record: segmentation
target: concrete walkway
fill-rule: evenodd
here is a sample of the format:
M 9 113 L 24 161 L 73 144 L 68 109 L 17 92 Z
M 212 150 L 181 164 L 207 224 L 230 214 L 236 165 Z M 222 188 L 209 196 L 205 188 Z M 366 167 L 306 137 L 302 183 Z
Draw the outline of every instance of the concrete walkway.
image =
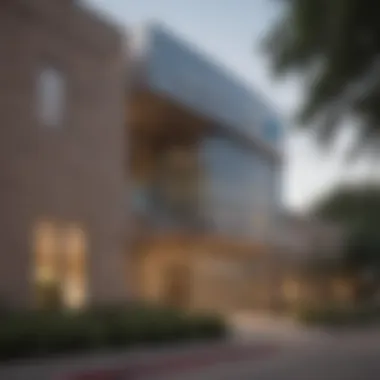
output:
M 322 343 L 328 341 L 332 338 L 331 334 L 319 328 L 315 328 L 307 327 L 289 318 L 257 313 L 252 313 L 247 312 L 233 315 L 228 318 L 232 327 L 233 325 L 233 334 L 238 341 L 249 341 L 262 340 L 276 342 L 276 344 L 282 343 L 287 345 L 302 344 L 313 341 L 313 344 Z
M 161 380 L 378 380 L 380 372 L 380 329 L 375 328 L 371 330 L 365 329 L 353 332 L 347 330 L 339 332 L 339 338 L 316 345 L 312 343 L 303 347 L 294 348 L 280 354 L 257 361 L 247 361 L 239 363 L 224 363 L 216 366 L 180 376 L 166 377 Z

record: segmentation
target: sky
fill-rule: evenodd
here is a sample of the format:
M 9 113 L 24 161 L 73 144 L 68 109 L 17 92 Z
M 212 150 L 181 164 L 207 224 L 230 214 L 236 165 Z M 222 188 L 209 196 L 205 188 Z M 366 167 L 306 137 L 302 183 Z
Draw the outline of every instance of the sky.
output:
M 311 135 L 298 128 L 294 122 L 294 114 L 304 95 L 304 90 L 301 78 L 294 76 L 281 81 L 275 80 L 270 73 L 270 67 L 260 48 L 260 42 L 280 13 L 278 2 L 267 0 L 84 0 L 120 24 L 126 31 L 148 21 L 161 21 L 181 37 L 193 43 L 232 70 L 255 90 L 263 94 L 282 116 L 287 132 L 283 198 L 286 206 L 295 210 L 302 211 L 340 182 L 354 180 L 363 176 L 364 170 L 362 163 L 348 170 L 342 161 L 341 154 L 345 144 L 344 140 L 331 154 L 320 150 Z

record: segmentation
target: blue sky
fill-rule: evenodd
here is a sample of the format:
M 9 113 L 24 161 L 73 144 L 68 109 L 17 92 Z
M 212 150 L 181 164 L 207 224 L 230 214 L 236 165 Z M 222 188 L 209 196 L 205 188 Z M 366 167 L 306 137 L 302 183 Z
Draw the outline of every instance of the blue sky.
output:
M 279 111 L 289 129 L 286 147 L 287 154 L 285 175 L 284 200 L 287 206 L 301 210 L 322 193 L 344 178 L 354 178 L 364 171 L 361 167 L 349 171 L 343 170 L 339 153 L 335 149 L 334 154 L 328 155 L 324 152 L 320 152 L 308 135 L 293 130 L 292 114 L 303 96 L 301 78 L 293 77 L 281 82 L 274 81 L 269 72 L 268 64 L 258 48 L 260 40 L 279 14 L 278 2 L 267 0 L 87 0 L 85 1 L 113 18 L 127 30 L 150 20 L 160 20 L 182 37 L 192 42 L 231 69 L 239 76 L 268 98 Z

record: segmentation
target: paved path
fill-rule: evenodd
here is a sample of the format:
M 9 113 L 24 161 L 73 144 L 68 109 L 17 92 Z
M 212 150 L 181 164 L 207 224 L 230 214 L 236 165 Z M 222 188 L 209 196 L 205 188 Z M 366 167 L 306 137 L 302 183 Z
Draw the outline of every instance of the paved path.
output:
M 262 340 L 277 342 L 281 342 L 293 345 L 311 341 L 315 342 L 320 341 L 320 342 L 329 340 L 332 337 L 327 332 L 317 328 L 312 328 L 306 327 L 289 318 L 279 317 L 262 314 L 241 313 L 230 316 L 230 323 L 234 328 L 234 335 L 237 340 L 249 341 Z
M 328 342 L 326 340 L 315 345 L 299 346 L 259 361 L 246 361 L 238 363 L 228 363 L 179 376 L 166 377 L 164 380 L 286 380 L 380 380 L 380 330 L 364 331 L 352 333 L 338 333 L 335 338 Z

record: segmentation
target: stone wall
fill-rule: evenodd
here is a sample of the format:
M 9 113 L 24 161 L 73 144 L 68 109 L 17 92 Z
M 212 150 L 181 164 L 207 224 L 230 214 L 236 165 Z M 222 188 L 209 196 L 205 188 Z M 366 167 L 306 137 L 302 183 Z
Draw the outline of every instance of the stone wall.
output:
M 125 294 L 124 257 L 123 247 L 126 228 L 126 215 L 122 200 L 126 195 L 125 156 L 125 112 L 123 38 L 116 28 L 100 21 L 97 17 L 81 9 L 73 2 L 53 0 L 2 0 L 0 4 L 0 264 L 0 299 L 15 306 L 30 306 L 34 305 L 33 272 L 33 245 L 32 240 L 34 227 L 40 219 L 48 219 L 58 226 L 73 222 L 82 227 L 88 239 L 88 266 L 90 301 L 97 302 L 123 298 Z M 38 115 L 37 98 L 38 79 L 42 68 L 52 65 L 62 72 L 65 81 L 64 116 L 59 126 L 44 125 Z

